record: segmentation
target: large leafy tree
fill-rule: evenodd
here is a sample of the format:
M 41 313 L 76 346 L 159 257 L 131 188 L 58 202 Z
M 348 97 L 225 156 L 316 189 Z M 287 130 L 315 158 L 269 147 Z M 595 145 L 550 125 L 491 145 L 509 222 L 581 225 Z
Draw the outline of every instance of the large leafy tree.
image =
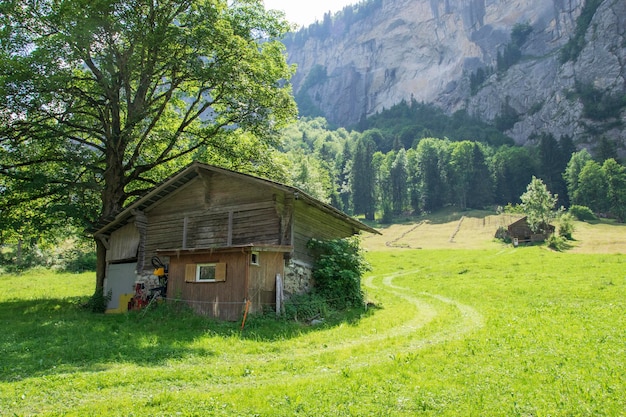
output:
M 572 153 L 571 157 L 563 174 L 562 175 L 566 182 L 569 200 L 571 204 L 581 204 L 579 190 L 579 180 L 580 174 L 586 163 L 592 160 L 592 157 L 586 149 L 582 149 L 580 151 Z
M 607 197 L 608 186 L 606 176 L 600 164 L 593 160 L 588 160 L 585 164 L 579 174 L 578 179 L 578 187 L 574 195 L 576 203 L 588 207 L 593 211 L 597 213 L 602 213 L 609 209 L 609 205 Z
M 621 222 L 626 222 L 626 167 L 622 166 L 615 159 L 611 158 L 604 161 L 602 168 L 607 181 L 607 199 L 610 212 Z
M 532 231 L 536 233 L 541 233 L 546 231 L 545 229 L 550 222 L 555 218 L 556 214 L 554 210 L 559 196 L 551 194 L 543 180 L 533 176 L 531 182 L 528 184 L 526 192 L 520 196 L 522 210 L 527 216 L 527 221 Z
M 0 207 L 3 213 L 42 199 L 61 217 L 95 225 L 118 213 L 127 203 L 184 164 L 203 154 L 222 161 L 233 161 L 243 154 L 248 168 L 261 153 L 250 149 L 267 150 L 277 129 L 296 112 L 288 81 L 294 69 L 287 65 L 282 44 L 276 40 L 290 28 L 281 14 L 265 10 L 261 0 L 38 0 L 5 0 L 0 5 L 0 134 Z M 96 288 L 102 288 L 104 268 L 104 245 L 96 239 L 99 259 Z M 246 132 L 245 146 L 242 153 L 241 132 Z

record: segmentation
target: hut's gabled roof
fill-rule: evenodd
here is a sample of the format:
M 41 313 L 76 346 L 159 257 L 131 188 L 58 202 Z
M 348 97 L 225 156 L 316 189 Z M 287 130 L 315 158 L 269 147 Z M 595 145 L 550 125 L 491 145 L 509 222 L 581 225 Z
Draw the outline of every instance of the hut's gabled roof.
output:
M 380 232 L 353 218 L 333 207 L 314 198 L 298 188 L 248 174 L 242 173 L 196 161 L 168 178 L 128 206 L 114 217 L 107 219 L 96 226 L 94 235 L 103 234 L 108 234 L 124 225 L 128 219 L 137 211 L 143 211 L 161 200 L 200 175 L 203 171 L 216 173 L 258 183 L 293 195 L 297 199 L 330 215 L 347 223 L 358 231 L 365 231 L 371 233 L 380 234 Z

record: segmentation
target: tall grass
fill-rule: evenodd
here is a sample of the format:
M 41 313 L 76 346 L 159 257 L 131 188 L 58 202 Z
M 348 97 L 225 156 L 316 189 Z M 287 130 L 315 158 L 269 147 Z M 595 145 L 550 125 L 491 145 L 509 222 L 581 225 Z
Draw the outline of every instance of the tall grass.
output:
M 585 415 L 622 416 L 626 407 L 626 344 L 626 255 L 555 253 L 540 247 L 498 248 L 483 250 L 392 250 L 369 252 L 368 259 L 374 269 L 363 281 L 368 298 L 376 307 L 355 318 L 312 326 L 253 317 L 241 332 L 240 323 L 220 323 L 193 315 L 183 307 L 172 303 L 147 312 L 97 316 L 79 307 L 93 290 L 93 275 L 0 276 L 0 415 L 60 415 L 309 416 L 416 415 L 449 416 L 581 416 Z

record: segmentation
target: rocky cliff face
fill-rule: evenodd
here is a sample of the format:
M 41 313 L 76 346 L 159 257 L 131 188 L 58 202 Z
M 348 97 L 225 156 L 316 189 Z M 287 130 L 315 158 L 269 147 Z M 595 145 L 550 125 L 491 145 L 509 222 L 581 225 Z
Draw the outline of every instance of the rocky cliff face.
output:
M 595 117 L 581 97 L 581 91 L 600 93 L 613 105 L 626 95 L 626 3 L 622 0 L 603 0 L 595 12 L 584 37 L 584 46 L 575 59 L 563 63 L 560 50 L 575 33 L 579 16 L 584 9 L 584 0 L 373 0 L 363 3 L 376 6 L 365 16 L 355 20 L 343 13 L 326 26 L 327 36 L 305 35 L 287 42 L 289 61 L 298 65 L 298 74 L 293 78 L 294 89 L 301 97 L 304 93 L 331 122 L 344 126 L 356 123 L 361 117 L 373 114 L 400 102 L 412 100 L 434 103 L 450 113 L 463 108 L 487 121 L 494 121 L 506 108 L 516 116 L 507 133 L 519 143 L 525 143 L 534 134 L 548 132 L 558 137 L 567 133 L 581 142 L 592 141 L 594 135 L 601 134 L 625 142 L 626 134 L 618 121 L 626 122 L 624 107 L 611 117 Z M 532 30 L 521 46 L 521 59 L 504 71 L 488 71 L 497 68 L 498 57 L 511 41 L 510 35 L 515 24 L 531 25 Z M 470 85 L 470 76 L 479 69 L 487 71 L 488 76 L 478 87 Z

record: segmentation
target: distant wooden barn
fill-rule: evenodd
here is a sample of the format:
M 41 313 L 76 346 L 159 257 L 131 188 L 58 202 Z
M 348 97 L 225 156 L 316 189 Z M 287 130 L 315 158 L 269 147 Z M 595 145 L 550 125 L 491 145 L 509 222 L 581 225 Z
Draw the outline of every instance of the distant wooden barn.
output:
M 288 294 L 306 291 L 309 287 L 312 259 L 305 245 L 311 238 L 324 239 L 344 238 L 364 231 L 373 233 L 377 231 L 294 187 L 201 163 L 195 162 L 170 178 L 128 207 L 96 232 L 96 237 L 102 240 L 107 248 L 106 262 L 105 293 L 111 291 L 110 312 L 125 311 L 138 297 L 163 284 L 162 273 L 167 272 L 166 298 L 186 301 L 196 312 L 228 320 L 238 320 L 246 304 L 252 313 L 276 306 L 277 284 Z M 154 276 L 155 268 L 163 263 L 165 269 Z
M 523 217 L 508 226 L 507 230 L 509 235 L 514 242 L 517 238 L 518 243 L 527 242 L 540 242 L 545 240 L 554 233 L 555 229 L 554 225 L 547 224 L 542 226 L 543 233 L 536 233 L 532 231 L 527 221 L 527 217 Z

